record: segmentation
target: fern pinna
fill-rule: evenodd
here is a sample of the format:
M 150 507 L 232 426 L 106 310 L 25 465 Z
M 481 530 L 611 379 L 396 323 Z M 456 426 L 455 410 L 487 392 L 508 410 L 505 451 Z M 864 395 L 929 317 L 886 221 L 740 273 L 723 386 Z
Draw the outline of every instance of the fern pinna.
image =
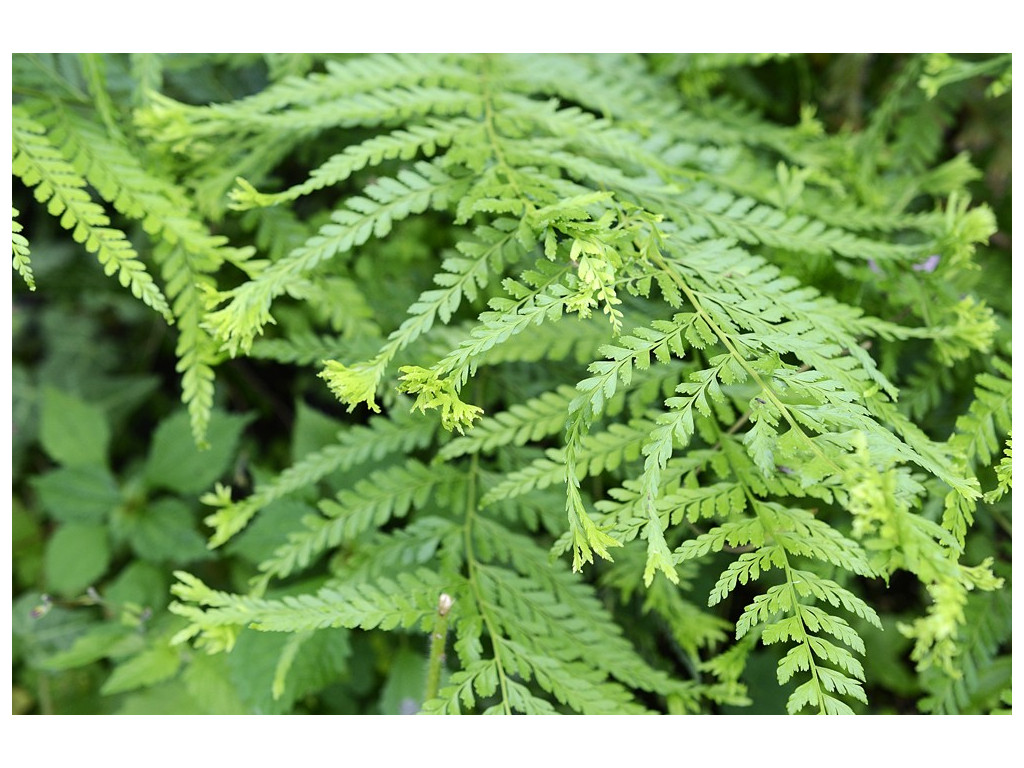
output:
M 226 544 L 273 502 L 344 477 L 260 566 L 247 595 L 223 591 L 181 572 L 172 609 L 188 622 L 176 641 L 222 652 L 246 631 L 309 633 L 333 627 L 431 633 L 442 592 L 451 640 L 450 671 L 421 704 L 425 713 L 559 713 L 705 712 L 749 702 L 743 669 L 757 643 L 779 649 L 776 672 L 790 712 L 851 713 L 866 705 L 865 648 L 884 625 L 871 601 L 898 570 L 913 574 L 927 594 L 927 608 L 899 626 L 918 665 L 954 679 L 961 673 L 960 643 L 978 595 L 1003 586 L 989 559 L 975 559 L 966 551 L 1009 420 L 1009 336 L 1005 319 L 976 295 L 975 248 L 995 232 L 994 215 L 963 192 L 976 173 L 963 156 L 941 162 L 935 142 L 910 142 L 914 134 L 952 117 L 946 101 L 918 85 L 927 57 L 911 58 L 864 132 L 829 136 L 810 112 L 794 127 L 775 125 L 732 99 L 700 97 L 710 71 L 728 72 L 728 60 L 610 55 L 370 55 L 333 60 L 233 101 L 194 106 L 148 90 L 134 114 L 134 132 L 196 195 L 197 215 L 231 222 L 265 251 L 259 260 L 191 229 L 191 209 L 155 180 L 122 173 L 112 143 L 93 142 L 73 111 L 29 103 L 16 112 L 16 173 L 68 210 L 109 271 L 180 326 L 186 394 L 201 438 L 203 390 L 221 356 L 251 356 L 311 367 L 351 415 L 333 442 L 262 482 L 243 499 L 222 485 L 207 495 L 213 547 Z M 127 252 L 112 251 L 104 218 L 73 207 L 83 183 L 59 185 L 41 174 L 55 150 L 39 145 L 45 128 L 60 137 L 82 176 L 127 217 L 144 208 L 147 231 L 164 233 L 156 252 L 168 301 Z M 979 398 L 949 435 L 933 429 L 899 397 L 908 380 L 900 356 L 927 372 L 969 362 L 956 375 L 978 376 Z M 397 305 L 406 319 L 389 327 L 380 321 Z M 645 617 L 643 633 L 629 627 L 629 615 Z M 296 179 L 294 159 L 316 166 Z M 912 157 L 888 149 L 914 144 Z

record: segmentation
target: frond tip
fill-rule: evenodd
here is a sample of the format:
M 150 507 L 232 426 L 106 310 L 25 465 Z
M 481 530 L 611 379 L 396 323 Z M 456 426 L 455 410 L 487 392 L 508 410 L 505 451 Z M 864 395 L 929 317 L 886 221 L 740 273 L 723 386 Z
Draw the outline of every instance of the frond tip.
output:
M 33 272 L 30 263 L 29 241 L 21 233 L 23 229 L 22 225 L 16 220 L 20 212 L 12 206 L 12 236 L 13 268 L 17 270 L 31 291 L 36 290 Z
M 439 408 L 441 412 L 441 424 L 447 431 L 457 430 L 462 435 L 483 413 L 482 408 L 462 402 L 451 379 L 439 379 L 434 372 L 415 366 L 405 366 L 400 369 L 402 374 L 399 387 L 400 391 L 416 395 L 413 408 L 424 412 L 429 409 Z
M 333 394 L 352 411 L 360 403 L 365 403 L 374 412 L 381 411 L 374 400 L 379 376 L 379 366 L 373 362 L 356 364 L 351 366 L 346 366 L 335 360 L 322 361 L 325 367 L 318 375 L 325 380 Z

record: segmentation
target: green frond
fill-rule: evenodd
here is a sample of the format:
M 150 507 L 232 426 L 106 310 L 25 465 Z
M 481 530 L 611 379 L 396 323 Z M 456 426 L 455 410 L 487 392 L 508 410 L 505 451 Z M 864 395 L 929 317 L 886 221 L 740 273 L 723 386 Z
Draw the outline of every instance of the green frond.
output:
M 977 376 L 973 399 L 968 411 L 956 420 L 956 433 L 949 439 L 958 458 L 973 466 L 990 464 L 1000 451 L 1001 436 L 1009 433 L 1012 421 L 1011 412 L 1012 399 L 1011 382 L 1012 373 L 1010 365 L 997 357 L 990 359 L 997 373 L 983 372 Z
M 606 431 L 592 433 L 583 438 L 575 457 L 576 463 L 576 476 L 578 480 L 618 468 L 624 461 L 632 461 L 639 457 L 641 448 L 650 428 L 650 422 L 638 420 L 629 424 L 611 423 Z M 513 498 L 537 489 L 542 489 L 564 480 L 566 469 L 566 455 L 564 450 L 548 449 L 545 457 L 536 459 L 521 469 L 506 473 L 505 477 L 485 494 L 481 502 L 485 507 L 500 499 Z
M 491 350 L 511 338 L 546 322 L 556 320 L 562 316 L 569 291 L 559 282 L 568 272 L 567 267 L 558 268 L 545 260 L 535 264 L 536 269 L 523 272 L 524 283 L 506 277 L 502 287 L 514 298 L 494 298 L 489 301 L 490 311 L 481 312 L 478 323 L 472 327 L 469 336 L 431 368 L 435 375 L 447 377 L 457 391 L 476 370 L 479 361 Z
M 157 93 L 161 90 L 165 68 L 164 55 L 157 53 L 130 53 L 129 58 L 129 66 L 134 85 L 133 102 L 140 107 L 148 102 L 150 94 Z
M 211 547 L 219 546 L 243 529 L 259 511 L 273 501 L 313 484 L 333 472 L 343 471 L 372 460 L 379 460 L 393 452 L 406 452 L 427 445 L 433 437 L 436 429 L 430 421 L 411 417 L 388 419 L 380 417 L 371 420 L 368 426 L 355 426 L 338 434 L 338 442 L 304 457 L 266 484 L 258 486 L 252 494 L 239 501 L 232 501 L 229 488 L 205 495 L 202 501 L 218 509 L 204 521 L 215 530 L 209 542 Z
M 443 471 L 410 460 L 404 465 L 373 472 L 355 484 L 351 490 L 345 490 L 319 504 L 322 517 L 307 516 L 303 521 L 303 528 L 290 534 L 287 542 L 275 550 L 272 558 L 259 564 L 263 584 L 271 578 L 283 578 L 306 567 L 323 552 L 336 548 L 344 541 L 351 541 L 365 531 L 382 527 L 392 519 L 405 517 L 411 509 L 424 507 L 432 496 L 444 488 L 448 494 L 458 489 L 461 474 Z
M 919 87 L 925 92 L 929 99 L 934 99 L 941 89 L 953 84 L 981 76 L 998 76 L 997 83 L 1006 80 L 1003 89 L 994 91 L 991 95 L 997 95 L 1009 89 L 1011 62 L 1010 54 L 996 56 L 980 62 L 971 62 L 945 54 L 928 54 L 925 59 L 924 72 L 918 82 Z
M 92 200 L 86 188 L 88 183 L 76 171 L 60 147 L 51 142 L 46 128 L 35 119 L 30 112 L 18 105 L 13 108 L 14 148 L 13 171 L 26 185 L 33 188 L 36 200 L 45 205 L 52 216 L 58 217 L 61 224 L 89 252 L 95 254 L 107 275 L 117 274 L 118 281 L 134 295 L 163 316 L 169 322 L 174 322 L 174 317 L 163 293 L 154 281 L 123 232 L 109 226 L 110 220 L 101 207 Z
M 443 288 L 424 291 L 409 309 L 410 316 L 393 332 L 371 361 L 345 366 L 330 360 L 323 375 L 340 401 L 352 406 L 363 401 L 374 409 L 373 396 L 388 365 L 398 353 L 432 328 L 437 318 L 447 324 L 465 298 L 473 301 L 494 275 L 500 273 L 506 263 L 515 260 L 520 252 L 512 233 L 516 223 L 499 218 L 492 226 L 480 226 L 474 231 L 475 241 L 461 240 L 456 245 L 457 253 L 443 260 L 441 272 L 434 276 L 434 281 Z M 451 389 L 452 404 L 457 401 L 456 384 L 438 383 L 430 391 Z M 452 420 L 450 408 L 443 417 L 449 430 L 458 422 L 464 427 L 470 424 L 463 419 Z M 426 405 L 429 399 L 420 396 L 414 406 L 418 408 L 435 407 L 441 403 Z M 406 370 L 401 387 L 406 391 L 413 385 Z M 416 392 L 422 392 L 422 387 L 417 385 Z
M 322 188 L 340 184 L 358 170 L 379 165 L 386 160 L 410 160 L 420 154 L 429 158 L 440 148 L 448 147 L 463 133 L 475 127 L 476 123 L 466 119 L 456 119 L 451 121 L 433 120 L 424 125 L 416 125 L 394 131 L 384 136 L 375 136 L 358 145 L 349 145 L 342 153 L 335 155 L 311 173 L 308 180 L 283 192 L 271 194 L 260 193 L 244 179 L 238 179 L 238 187 L 231 192 L 232 207 L 237 210 L 278 205 L 302 197 Z
M 449 461 L 462 455 L 491 451 L 498 447 L 509 445 L 521 446 L 528 442 L 535 441 L 560 433 L 565 426 L 569 404 L 576 395 L 573 389 L 565 386 L 519 404 L 515 404 L 508 409 L 480 420 L 469 435 L 461 436 L 441 448 L 438 456 Z
M 293 131 L 308 132 L 336 125 L 370 125 L 441 111 L 437 104 L 446 101 L 463 106 L 471 105 L 480 98 L 471 92 L 454 95 L 446 88 L 474 82 L 475 78 L 438 56 L 381 54 L 342 62 L 327 62 L 327 73 L 312 73 L 303 78 L 288 77 L 256 94 L 233 103 L 196 107 L 181 104 L 164 97 L 156 98 L 137 119 L 141 126 L 160 140 L 183 147 L 198 137 L 206 139 L 222 134 Z
M 919 245 L 888 244 L 863 238 L 843 231 L 826 227 L 823 223 L 801 216 L 790 217 L 782 212 L 748 198 L 737 198 L 723 191 L 714 189 L 706 185 L 696 185 L 693 190 L 683 195 L 678 222 L 684 227 L 705 225 L 718 234 L 752 245 L 763 245 L 783 250 L 813 254 L 831 254 L 856 259 L 863 259 L 909 261 L 935 248 L 927 240 Z
M 145 231 L 157 243 L 152 255 L 159 265 L 169 301 L 168 316 L 178 327 L 178 369 L 182 376 L 182 399 L 189 409 L 196 444 L 203 445 L 213 403 L 214 366 L 219 355 L 201 325 L 205 312 L 205 293 L 213 290 L 214 282 L 210 275 L 226 262 L 245 268 L 251 250 L 227 247 L 227 238 L 210 234 L 205 225 L 192 213 L 189 201 L 174 184 L 144 167 L 137 156 L 113 136 L 99 129 L 94 123 L 68 110 L 57 110 L 47 115 L 52 135 L 58 137 L 86 182 L 124 216 L 140 220 Z
M 272 301 L 288 290 L 289 285 L 295 278 L 306 274 L 323 262 L 366 242 L 370 237 L 385 237 L 394 222 L 433 207 L 441 207 L 462 183 L 450 177 L 434 165 L 418 163 L 415 170 L 404 169 L 393 179 L 381 179 L 364 189 L 365 197 L 348 198 L 344 207 L 337 210 L 331 215 L 331 223 L 320 228 L 318 234 L 280 260 L 267 267 L 254 279 L 237 288 L 222 292 L 217 297 L 219 303 L 227 302 L 226 306 L 207 314 L 207 326 L 232 355 L 250 348 L 256 335 L 261 334 L 265 325 L 274 321 L 269 311 Z
M 860 464 L 851 491 L 850 508 L 854 515 L 854 535 L 871 551 L 874 569 L 886 576 L 901 568 L 915 574 L 925 587 L 932 600 L 926 616 L 900 626 L 901 632 L 916 641 L 910 656 L 923 670 L 935 665 L 955 675 L 956 640 L 965 622 L 964 606 L 970 591 L 977 589 L 988 591 L 999 588 L 1003 581 L 990 572 L 990 561 L 969 568 L 958 561 L 961 547 L 955 535 L 936 523 L 912 513 L 909 508 L 914 500 L 898 492 L 899 471 L 890 467 L 881 472 L 873 464 L 862 440 L 855 450 L 855 460 Z
M 984 497 L 986 503 L 993 503 L 998 500 L 1007 492 L 1012 488 L 1012 432 L 1008 432 L 1005 448 L 998 464 L 995 469 L 997 480 L 997 486 L 993 489 L 987 492 Z
M 354 339 L 346 335 L 321 335 L 310 332 L 304 333 L 292 333 L 289 338 L 260 338 L 255 341 L 249 355 L 253 358 L 303 366 L 313 366 L 329 359 L 345 359 L 351 364 L 374 353 L 380 344 L 378 340 L 361 336 Z
M 18 209 L 12 207 L 12 238 L 13 268 L 17 270 L 31 291 L 36 289 L 33 273 L 30 262 L 30 252 L 28 240 L 21 234 L 23 227 L 17 220 L 19 213 Z
M 922 712 L 932 714 L 986 714 L 999 706 L 998 693 L 1011 686 L 1011 659 L 999 648 L 1010 640 L 1010 617 L 1012 602 L 1010 592 L 971 593 L 964 610 L 966 618 L 961 638 L 962 651 L 956 659 L 957 674 L 952 676 L 939 669 L 931 669 L 924 676 L 926 695 L 918 704 Z
M 120 130 L 118 126 L 119 115 L 110 94 L 107 75 L 107 62 L 103 54 L 93 53 L 80 53 L 79 57 L 80 65 L 93 101 L 94 107 L 99 118 L 109 134 L 116 136 L 120 134 Z
M 238 631 L 246 627 L 269 632 L 301 632 L 332 627 L 393 629 L 398 626 L 409 628 L 422 627 L 433 616 L 441 586 L 435 574 L 422 569 L 415 574 L 401 574 L 395 579 L 382 578 L 373 583 L 327 585 L 311 595 L 288 596 L 278 599 L 266 599 L 233 595 L 211 589 L 194 577 L 182 572 L 175 572 L 179 582 L 172 587 L 172 592 L 181 602 L 172 603 L 169 610 L 187 620 L 188 626 L 176 635 L 172 642 L 179 643 L 192 639 L 198 647 L 212 653 L 231 649 Z

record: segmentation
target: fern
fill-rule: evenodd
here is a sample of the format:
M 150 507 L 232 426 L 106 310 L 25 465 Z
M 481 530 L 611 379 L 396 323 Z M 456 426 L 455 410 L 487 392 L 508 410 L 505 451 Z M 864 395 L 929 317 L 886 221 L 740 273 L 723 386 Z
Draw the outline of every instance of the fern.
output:
M 937 61 L 914 55 L 895 71 L 864 131 L 828 133 L 808 109 L 791 128 L 774 122 L 737 97 L 736 66 L 758 66 L 759 57 L 584 55 L 372 55 L 335 59 L 275 54 L 257 58 L 265 86 L 217 104 L 137 88 L 129 138 L 118 133 L 105 59 L 84 59 L 88 120 L 76 108 L 18 107 L 16 172 L 69 213 L 66 226 L 113 232 L 83 191 L 89 184 L 125 218 L 143 223 L 165 289 L 148 288 L 134 253 L 99 258 L 137 280 L 136 294 L 177 322 L 179 365 L 197 439 L 213 404 L 213 369 L 227 356 L 320 368 L 308 382 L 345 411 L 335 438 L 284 466 L 262 469 L 249 496 L 220 485 L 205 495 L 213 548 L 266 524 L 276 542 L 230 592 L 179 571 L 172 610 L 186 624 L 174 641 L 229 652 L 243 630 L 292 633 L 278 660 L 279 683 L 307 639 L 329 628 L 434 636 L 422 712 L 583 713 L 702 712 L 751 701 L 745 677 L 751 656 L 772 658 L 791 713 L 844 714 L 867 709 L 879 630 L 893 623 L 870 598 L 902 570 L 922 585 L 924 600 L 897 624 L 930 691 L 924 709 L 948 711 L 957 671 L 992 659 L 1001 623 L 973 637 L 969 616 L 1004 587 L 993 562 L 971 548 L 975 512 L 1010 491 L 1009 461 L 996 462 L 1010 426 L 1008 319 L 974 290 L 980 250 L 997 228 L 995 214 L 965 194 L 977 173 L 966 155 L 940 164 L 941 137 L 962 102 L 944 93 Z M 949 389 L 977 373 L 972 396 L 946 422 L 928 420 Z M 157 87 L 179 63 L 164 57 L 130 62 L 147 87 Z M 266 509 L 294 495 L 302 514 L 273 523 Z M 439 642 L 451 631 L 452 670 L 442 682 Z M 15 245 L 15 266 L 30 283 L 32 274 Z M 224 66 L 252 67 L 245 56 Z
M 23 136 L 39 135 L 38 143 L 54 139 L 59 146 L 38 149 L 49 167 L 26 168 L 26 183 L 35 185 L 36 174 L 50 174 L 61 180 L 52 197 L 46 175 L 41 175 L 36 195 L 55 214 L 63 212 L 65 227 L 75 223 L 74 236 L 98 256 L 108 274 L 118 271 L 119 281 L 178 328 L 178 369 L 182 376 L 182 398 L 189 408 L 195 442 L 203 446 L 213 404 L 214 367 L 219 359 L 207 333 L 200 326 L 203 310 L 203 292 L 214 289 L 211 274 L 226 262 L 245 268 L 251 249 L 227 247 L 227 238 L 210 235 L 205 225 L 192 214 L 187 195 L 160 173 L 145 167 L 145 161 L 128 148 L 102 91 L 98 94 L 104 126 L 75 110 L 30 99 L 18 108 L 32 127 Z M 156 241 L 152 256 L 160 266 L 166 289 L 162 292 L 136 255 L 122 232 L 105 226 L 109 221 L 100 208 L 85 197 L 84 186 L 90 185 L 123 216 L 140 220 L 147 234 Z M 94 88 L 102 88 L 101 62 L 86 56 L 85 63 Z M 16 171 L 28 161 L 24 158 L 16 163 Z
M 383 237 L 390 231 L 393 222 L 443 203 L 458 183 L 433 166 L 421 162 L 414 171 L 405 169 L 394 179 L 382 180 L 364 190 L 367 196 L 353 197 L 346 208 L 333 213 L 331 224 L 325 226 L 302 247 L 293 251 L 284 259 L 263 270 L 256 279 L 238 288 L 217 294 L 218 302 L 229 301 L 228 307 L 209 313 L 208 324 L 215 334 L 224 340 L 228 352 L 247 351 L 255 337 L 271 319 L 269 308 L 273 299 L 285 292 L 290 281 L 314 268 L 323 261 L 364 243 L 372 236 Z
M 224 543 L 245 527 L 260 510 L 273 501 L 312 484 L 334 472 L 348 469 L 371 460 L 379 460 L 390 453 L 401 450 L 407 451 L 429 442 L 435 430 L 430 422 L 405 419 L 390 421 L 380 419 L 365 427 L 357 427 L 339 434 L 338 442 L 304 457 L 268 484 L 259 487 L 245 499 L 235 502 L 231 500 L 231 489 L 219 485 L 215 492 L 204 495 L 203 502 L 218 509 L 205 520 L 215 531 L 210 544 L 216 546 Z
M 14 127 L 14 148 L 13 171 L 27 185 L 35 188 L 35 197 L 54 217 L 60 217 L 60 222 L 87 251 L 95 253 L 106 274 L 116 274 L 121 285 L 129 288 L 135 296 L 161 314 L 170 322 L 174 319 L 165 297 L 145 268 L 123 232 L 109 226 L 110 220 L 99 205 L 92 200 L 85 188 L 87 184 L 66 159 L 61 147 L 55 147 L 48 138 L 46 130 L 27 109 L 15 107 L 13 111 Z

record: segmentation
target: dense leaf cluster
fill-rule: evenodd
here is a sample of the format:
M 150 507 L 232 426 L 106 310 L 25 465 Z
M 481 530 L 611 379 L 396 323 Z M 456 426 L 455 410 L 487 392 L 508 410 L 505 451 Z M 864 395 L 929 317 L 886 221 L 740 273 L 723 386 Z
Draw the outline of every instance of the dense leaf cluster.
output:
M 1010 259 L 999 247 L 999 185 L 978 186 L 985 154 L 951 153 L 944 135 L 984 109 L 996 144 L 1009 103 L 1010 57 L 780 57 L 429 54 L 352 56 L 15 55 L 13 264 L 28 288 L 45 295 L 62 230 L 132 295 L 104 299 L 149 327 L 173 326 L 173 362 L 185 411 L 160 418 L 151 444 L 121 465 L 106 450 L 127 415 L 97 400 L 97 390 L 23 372 L 19 390 L 39 412 L 38 441 L 51 467 L 34 474 L 19 520 L 43 552 L 15 606 L 23 661 L 39 676 L 113 662 L 101 692 L 126 697 L 123 711 L 402 711 L 536 714 L 755 711 L 850 713 L 916 705 L 924 712 L 991 711 L 1009 702 Z M 824 101 L 856 70 L 878 72 L 871 110 L 816 114 L 813 104 L 761 98 L 774 73 L 815 70 Z M 267 390 L 294 401 L 290 444 L 255 413 Z M 38 589 L 106 610 L 102 621 L 38 595 Z M 782 698 L 747 688 L 768 668 Z M 383 676 L 381 699 L 366 706 L 367 674 Z M 47 644 L 39 628 L 57 617 L 60 641 Z M 295 376 L 295 389 L 253 371 Z M 131 382 L 106 382 L 113 398 Z M 109 296 L 100 280 L 85 292 Z

